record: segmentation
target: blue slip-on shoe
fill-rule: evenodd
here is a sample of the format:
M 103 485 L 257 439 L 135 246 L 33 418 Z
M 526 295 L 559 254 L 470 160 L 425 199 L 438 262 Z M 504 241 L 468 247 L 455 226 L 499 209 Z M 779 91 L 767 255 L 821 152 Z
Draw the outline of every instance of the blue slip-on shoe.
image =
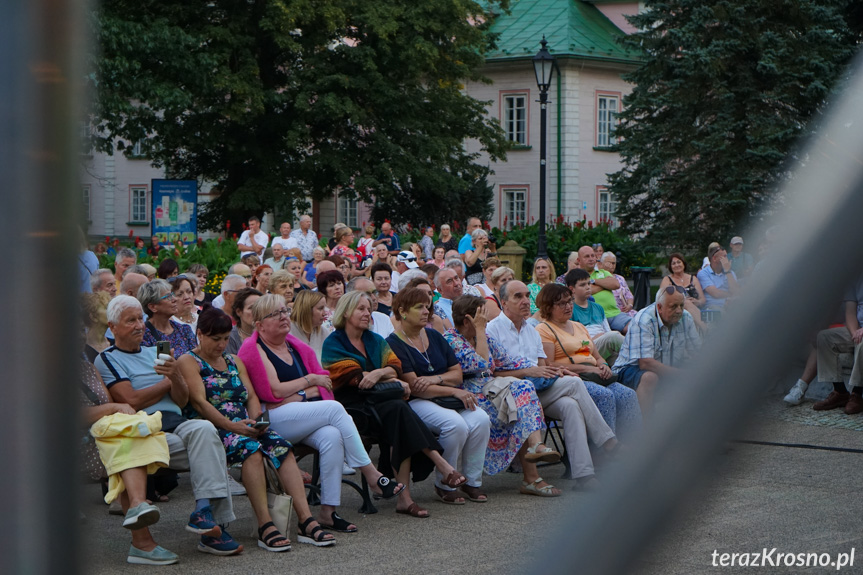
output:
M 221 530 L 221 535 L 218 537 L 202 536 L 198 546 L 199 551 L 216 555 L 225 556 L 240 554 L 243 550 L 243 546 L 236 542 L 225 530 Z
M 133 546 L 130 546 L 127 562 L 131 564 L 150 565 L 168 565 L 178 563 L 179 557 L 175 554 L 167 550 L 160 546 L 156 546 L 152 551 L 145 551 L 138 549 Z
M 215 523 L 210 506 L 206 506 L 200 510 L 193 512 L 190 516 L 189 521 L 185 527 L 187 531 L 201 535 L 217 538 L 221 535 L 222 531 L 219 525 Z
M 125 528 L 132 530 L 140 529 L 156 523 L 160 517 L 160 510 L 155 506 L 150 504 L 145 501 L 135 507 L 128 510 L 122 525 Z

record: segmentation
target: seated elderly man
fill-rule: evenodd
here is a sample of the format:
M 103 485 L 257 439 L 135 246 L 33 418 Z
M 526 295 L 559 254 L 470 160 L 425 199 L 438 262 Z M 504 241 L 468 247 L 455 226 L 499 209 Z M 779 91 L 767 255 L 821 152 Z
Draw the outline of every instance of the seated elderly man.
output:
M 620 283 L 614 275 L 603 269 L 596 269 L 597 258 L 592 246 L 582 246 L 578 251 L 578 267 L 588 273 L 590 277 L 590 289 L 595 301 L 602 307 L 612 329 L 626 335 L 629 323 L 633 318 L 627 314 L 622 313 L 616 302 L 614 291 L 620 289 Z
M 599 353 L 607 361 L 609 365 L 613 365 L 624 342 L 624 336 L 618 332 L 611 329 L 605 315 L 604 309 L 597 303 L 589 300 L 591 294 L 590 275 L 585 271 L 579 268 L 571 270 L 565 274 L 565 283 L 573 297 L 573 305 L 572 320 L 585 326 Z
M 817 369 L 819 381 L 832 383 L 834 389 L 824 401 L 815 402 L 814 410 L 830 410 L 842 407 L 847 415 L 863 412 L 863 348 L 863 295 L 863 276 L 861 276 L 854 285 L 849 287 L 844 297 L 845 313 L 845 326 L 821 331 L 817 337 Z M 851 393 L 849 394 L 845 385 L 839 361 L 839 355 L 845 353 L 853 353 L 854 362 L 850 378 Z
M 434 278 L 435 287 L 441 296 L 434 305 L 434 313 L 444 320 L 444 325 L 448 328 L 452 327 L 452 309 L 453 301 L 463 294 L 463 285 L 458 275 L 454 269 L 450 267 L 446 267 L 439 270 L 436 274 Z
M 214 426 L 208 420 L 188 420 L 182 416 L 181 408 L 188 403 L 188 388 L 173 358 L 169 356 L 157 358 L 156 347 L 141 347 L 145 329 L 142 307 L 137 299 L 122 294 L 113 299 L 107 309 L 108 324 L 115 338 L 115 344 L 99 354 L 95 364 L 106 386 L 117 402 L 129 404 L 136 411 L 142 410 L 149 414 L 161 412 L 162 430 L 166 432 L 170 455 L 170 469 L 190 471 L 192 488 L 196 501 L 196 507 L 186 526 L 186 530 L 202 536 L 198 546 L 199 551 L 220 555 L 235 555 L 243 550 L 220 525 L 235 520 L 229 488 L 224 447 Z
M 723 310 L 728 299 L 735 295 L 738 290 L 737 276 L 732 269 L 732 265 L 727 256 L 727 252 L 718 244 L 711 244 L 707 254 L 709 265 L 698 272 L 697 277 L 705 294 L 706 302 L 702 309 L 710 311 Z
M 487 324 L 486 332 L 512 353 L 527 359 L 532 367 L 512 372 L 496 372 L 496 374 L 529 379 L 534 382 L 538 396 L 546 415 L 562 421 L 571 475 L 577 481 L 576 488 L 591 488 L 597 486 L 588 440 L 608 451 L 613 451 L 618 443 L 614 433 L 605 421 L 581 379 L 572 375 L 565 375 L 565 369 L 547 364 L 540 336 L 535 329 L 525 321 L 530 315 L 530 303 L 529 290 L 525 284 L 515 279 L 502 284 L 499 288 L 502 313 Z
M 103 291 L 109 294 L 112 298 L 116 296 L 117 292 L 118 284 L 115 279 L 111 270 L 106 268 L 96 269 L 90 277 L 90 286 L 93 293 Z
M 229 274 L 223 279 L 221 287 L 221 294 L 212 301 L 212 306 L 222 310 L 230 311 L 233 304 L 234 293 L 248 286 L 248 282 L 245 277 L 235 274 Z
M 685 361 L 695 352 L 701 348 L 701 339 L 692 317 L 684 308 L 685 290 L 678 286 L 668 286 L 657 293 L 656 302 L 640 310 L 634 318 L 612 370 L 617 374 L 619 382 L 635 390 L 644 416 L 652 409 L 654 393 L 660 378 L 677 373 Z

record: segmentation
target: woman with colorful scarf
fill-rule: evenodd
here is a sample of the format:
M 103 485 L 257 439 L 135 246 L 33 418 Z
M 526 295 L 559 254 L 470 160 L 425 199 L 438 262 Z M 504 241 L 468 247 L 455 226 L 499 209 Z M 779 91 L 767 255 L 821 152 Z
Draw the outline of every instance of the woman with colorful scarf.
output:
M 443 476 L 443 483 L 452 488 L 460 486 L 466 482 L 466 478 L 452 467 L 441 455 L 442 449 L 430 431 L 405 401 L 410 395 L 409 384 L 399 381 L 404 391 L 401 399 L 376 400 L 369 391 L 379 382 L 397 380 L 401 375 L 401 363 L 383 338 L 369 330 L 371 318 L 371 300 L 365 292 L 354 290 L 339 300 L 333 319 L 335 330 L 324 342 L 322 360 L 324 368 L 329 371 L 335 398 L 346 407 L 363 412 L 371 422 L 380 422 L 375 431 L 380 438 L 383 456 L 390 449 L 390 458 L 396 479 L 406 486 L 399 494 L 396 512 L 422 518 L 428 517 L 429 513 L 412 500 L 409 489 L 410 474 L 417 481 L 424 480 L 435 467 Z

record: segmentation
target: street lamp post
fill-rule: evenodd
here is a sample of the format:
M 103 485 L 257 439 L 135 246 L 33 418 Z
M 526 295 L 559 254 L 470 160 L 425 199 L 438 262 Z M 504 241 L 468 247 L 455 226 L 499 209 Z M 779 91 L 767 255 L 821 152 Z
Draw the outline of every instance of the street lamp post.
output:
M 533 59 L 535 73 L 540 95 L 539 101 L 541 112 L 540 125 L 541 129 L 540 142 L 540 174 L 539 187 L 540 191 L 539 208 L 539 223 L 537 243 L 537 257 L 547 257 L 546 240 L 546 159 L 548 90 L 553 76 L 555 59 L 546 48 L 547 44 L 544 34 L 541 43 L 541 49 Z

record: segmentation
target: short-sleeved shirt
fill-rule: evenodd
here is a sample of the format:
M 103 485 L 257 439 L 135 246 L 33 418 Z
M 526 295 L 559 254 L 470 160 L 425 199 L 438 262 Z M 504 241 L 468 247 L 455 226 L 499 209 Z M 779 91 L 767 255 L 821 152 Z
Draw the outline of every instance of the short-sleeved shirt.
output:
M 382 233 L 375 240 L 383 240 L 388 238 L 392 241 L 388 244 L 383 244 L 387 246 L 388 251 L 401 251 L 401 247 L 400 240 L 399 236 L 394 232 L 389 236 Z
M 679 322 L 669 328 L 659 317 L 654 303 L 639 311 L 630 323 L 628 331 L 612 371 L 616 372 L 628 365 L 637 365 L 639 359 L 654 359 L 667 366 L 679 367 L 695 352 L 701 348 L 701 339 L 691 315 L 685 310 Z
M 608 331 L 606 321 L 605 311 L 599 304 L 588 300 L 586 309 L 573 302 L 573 310 L 571 320 L 579 323 L 585 327 L 592 338 L 596 337 Z
M 310 229 L 305 233 L 300 229 L 296 229 L 291 232 L 290 237 L 296 241 L 300 250 L 301 250 L 302 258 L 307 262 L 313 259 L 313 249 L 318 246 L 318 236 L 314 231 Z
M 535 328 L 523 321 L 520 330 L 513 323 L 503 312 L 487 324 L 486 333 L 498 341 L 513 355 L 519 356 L 527 360 L 534 366 L 538 365 L 538 359 L 546 357 L 542 344 L 541 337 Z
M 847 289 L 844 299 L 846 301 L 856 302 L 857 306 L 857 319 L 859 325 L 863 326 L 863 276 L 861 276 L 856 283 Z
M 268 265 L 275 271 L 282 270 L 284 265 L 286 261 L 286 257 L 282 257 L 278 262 L 273 258 L 269 258 L 264 261 L 264 265 Z
M 731 264 L 731 268 L 735 273 L 737 277 L 743 277 L 743 272 L 748 269 L 751 271 L 754 266 L 754 258 L 749 253 L 741 252 L 740 256 L 735 258 L 730 252 L 727 256 Z
M 469 250 L 473 249 L 472 234 L 467 234 L 461 238 L 458 245 L 458 249 L 459 253 L 463 255 Z
M 156 357 L 156 347 L 141 347 L 135 352 L 125 351 L 112 346 L 100 353 L 96 360 L 95 365 L 108 389 L 123 381 L 129 381 L 133 389 L 137 391 L 151 387 L 162 381 L 164 376 L 157 374 L 154 369 Z M 171 394 L 167 393 L 155 403 L 142 409 L 147 413 L 152 414 L 158 411 L 172 412 L 181 415 L 181 408 L 170 398 Z
M 434 313 L 443 319 L 445 319 L 452 323 L 452 307 L 453 301 L 442 297 L 433 305 Z
M 253 251 L 241 251 L 240 256 L 241 258 L 248 254 L 252 254 L 262 256 L 264 251 L 268 244 L 269 240 L 269 235 L 262 231 L 258 231 L 254 236 L 255 240 L 259 246 L 263 246 L 264 250 L 259 254 Z M 239 238 L 238 243 L 244 245 L 251 246 L 250 234 L 250 230 L 245 230 Z
M 279 236 L 273 238 L 271 243 L 271 247 L 278 245 L 282 246 L 284 250 L 299 248 L 299 244 L 295 238 L 290 236 L 287 238 L 283 238 Z
M 619 309 L 613 292 L 609 290 L 603 289 L 593 294 L 595 301 L 602 307 L 605 312 L 605 316 L 609 319 L 613 318 L 621 313 Z M 590 278 L 595 280 L 607 278 L 615 278 L 612 274 L 605 270 L 595 270 L 590 274 Z
M 722 272 L 716 274 L 711 267 L 702 269 L 698 272 L 697 276 L 704 292 L 706 302 L 703 309 L 723 309 L 727 298 L 716 298 L 707 293 L 707 288 L 711 286 L 721 290 L 728 291 L 729 287 L 729 283 L 727 275 L 731 275 L 737 280 L 737 276 L 732 270 L 726 274 Z
M 425 356 L 394 333 L 388 336 L 386 340 L 401 362 L 403 373 L 415 373 L 417 377 L 428 375 L 440 375 L 444 373 L 453 365 L 457 365 L 458 361 L 453 350 L 441 334 L 433 329 L 425 328 L 429 344 L 425 352 Z
M 554 344 L 554 362 L 567 361 L 567 356 L 576 364 L 585 364 L 595 367 L 597 363 L 591 352 L 593 345 L 586 328 L 578 322 L 569 322 L 573 329 L 573 335 L 557 327 L 550 326 L 547 322 L 540 322 L 536 328 L 542 341 Z

